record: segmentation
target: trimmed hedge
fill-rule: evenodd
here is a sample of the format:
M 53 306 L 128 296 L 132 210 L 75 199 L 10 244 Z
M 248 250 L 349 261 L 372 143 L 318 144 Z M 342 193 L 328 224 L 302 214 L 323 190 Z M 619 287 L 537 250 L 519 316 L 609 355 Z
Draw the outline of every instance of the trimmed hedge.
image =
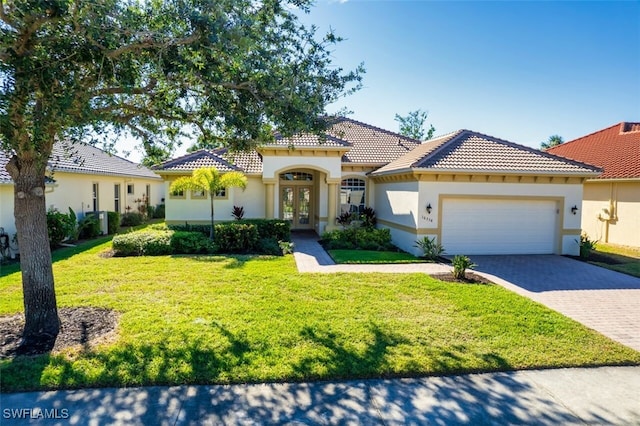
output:
M 257 252 L 259 239 L 259 235 L 257 225 L 239 222 L 232 223 L 216 224 L 215 229 L 214 240 L 220 251 L 224 253 L 244 253 Z
M 357 249 L 377 251 L 393 250 L 397 248 L 391 242 L 391 234 L 389 229 L 348 228 L 344 230 L 337 230 L 326 232 L 322 235 L 321 243 L 327 250 L 336 249 Z
M 277 241 L 290 241 L 291 237 L 290 223 L 286 221 L 278 219 L 245 219 L 238 221 L 215 223 L 215 231 L 217 234 L 219 227 L 235 226 L 239 224 L 249 225 L 253 225 L 256 229 L 258 233 L 258 239 L 272 238 Z M 186 223 L 183 225 L 168 225 L 168 229 L 179 231 L 199 232 L 206 236 L 210 235 L 210 225 L 195 225 Z
M 142 214 L 137 212 L 127 212 L 129 213 L 124 213 L 121 218 L 121 226 L 137 226 L 142 224 L 144 220 L 144 218 Z
M 207 238 L 196 232 L 189 232 L 166 230 L 142 230 L 114 236 L 112 243 L 112 247 L 117 256 L 140 256 L 144 255 L 151 256 L 159 255 L 182 254 L 215 253 L 215 244 Z
M 120 214 L 119 212 L 109 211 L 108 213 L 107 211 L 108 217 L 108 234 L 114 234 L 117 232 L 120 225 L 121 217 L 120 219 Z

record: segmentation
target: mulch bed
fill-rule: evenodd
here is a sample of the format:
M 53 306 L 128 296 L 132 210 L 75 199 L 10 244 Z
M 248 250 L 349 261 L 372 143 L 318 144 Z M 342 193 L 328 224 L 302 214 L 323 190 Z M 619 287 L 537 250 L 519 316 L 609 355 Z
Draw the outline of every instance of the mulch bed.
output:
M 450 282 L 455 282 L 469 284 L 493 284 L 491 280 L 486 279 L 486 278 L 472 272 L 467 271 L 465 275 L 467 277 L 463 280 L 454 278 L 452 273 L 438 274 L 432 274 L 431 276 L 436 279 L 443 281 Z
M 61 329 L 54 346 L 53 352 L 66 348 L 78 346 L 88 349 L 94 344 L 104 340 L 106 336 L 114 333 L 118 322 L 118 314 L 112 310 L 93 307 L 81 307 L 77 308 L 62 308 L 57 311 L 61 321 Z M 23 313 L 9 316 L 0 316 L 0 358 L 11 358 L 15 357 L 19 345 L 24 324 L 24 316 Z

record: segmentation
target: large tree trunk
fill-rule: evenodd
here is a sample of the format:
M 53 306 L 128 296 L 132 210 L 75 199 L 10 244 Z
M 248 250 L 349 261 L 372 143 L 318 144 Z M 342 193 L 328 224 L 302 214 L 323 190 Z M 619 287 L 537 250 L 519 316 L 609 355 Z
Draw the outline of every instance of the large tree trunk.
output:
M 14 213 L 20 251 L 20 260 L 24 295 L 25 325 L 20 351 L 23 353 L 44 352 L 52 349 L 60 329 L 60 322 L 58 317 L 51 257 L 46 220 L 45 185 L 45 170 L 34 161 L 20 161 L 14 156 L 6 166 L 14 181 Z

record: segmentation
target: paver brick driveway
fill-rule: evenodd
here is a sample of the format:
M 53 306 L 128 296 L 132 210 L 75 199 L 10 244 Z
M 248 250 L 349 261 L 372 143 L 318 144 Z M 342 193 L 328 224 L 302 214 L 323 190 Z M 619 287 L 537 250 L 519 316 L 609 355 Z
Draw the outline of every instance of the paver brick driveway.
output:
M 515 255 L 511 256 L 469 256 L 478 265 L 475 270 L 484 274 L 489 274 L 494 282 L 543 304 L 621 343 L 640 351 L 640 278 L 634 277 L 561 256 L 549 255 Z

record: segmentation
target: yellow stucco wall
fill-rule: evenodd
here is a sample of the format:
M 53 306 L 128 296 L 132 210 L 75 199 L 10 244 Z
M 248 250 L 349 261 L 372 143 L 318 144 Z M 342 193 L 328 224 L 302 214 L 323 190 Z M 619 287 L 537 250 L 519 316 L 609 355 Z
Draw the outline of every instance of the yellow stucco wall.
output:
M 582 228 L 592 239 L 615 244 L 640 247 L 640 182 L 589 181 L 584 184 L 584 193 L 582 213 Z
M 120 183 L 121 213 L 125 212 L 128 204 L 135 212 L 137 204 L 133 201 L 140 198 L 146 193 L 146 186 L 150 184 L 150 204 L 154 206 L 161 203 L 165 195 L 163 182 L 159 179 L 133 178 L 126 178 L 119 176 L 81 174 L 57 172 L 54 174 L 55 184 L 46 186 L 45 198 L 47 208 L 55 207 L 65 214 L 70 206 L 78 216 L 93 210 L 93 184 L 98 183 L 98 209 L 105 211 L 114 211 L 115 195 L 114 185 Z M 15 234 L 13 193 L 14 185 L 0 185 L 0 226 L 5 228 L 5 232 Z M 127 194 L 127 184 L 133 184 L 134 194 Z

